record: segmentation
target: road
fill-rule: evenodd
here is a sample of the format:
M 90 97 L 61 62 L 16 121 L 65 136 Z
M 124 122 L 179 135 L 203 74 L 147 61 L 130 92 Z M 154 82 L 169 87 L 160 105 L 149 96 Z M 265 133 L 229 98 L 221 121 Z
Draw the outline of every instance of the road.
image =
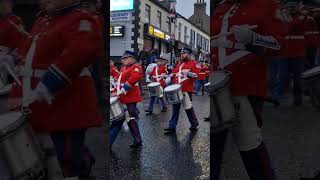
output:
M 266 104 L 264 110 L 264 118 L 263 135 L 269 151 L 276 174 L 279 180 L 298 180 L 301 175 L 306 176 L 311 176 L 316 170 L 320 169 L 320 156 L 319 152 L 320 148 L 319 138 L 320 134 L 320 112 L 314 111 L 307 98 L 305 98 L 304 106 L 298 107 L 292 107 L 290 100 L 283 102 L 280 107 L 274 107 L 270 104 Z M 224 161 L 222 176 L 221 180 L 248 180 L 248 177 L 245 171 L 239 154 L 236 150 L 236 148 L 232 141 L 232 137 L 229 136 Z
M 209 100 L 208 96 L 194 96 L 194 107 L 199 123 L 199 130 L 195 133 L 191 133 L 189 129 L 190 125 L 184 110 L 181 107 L 181 115 L 178 124 L 176 134 L 169 135 L 165 135 L 163 129 L 167 127 L 171 114 L 171 109 L 165 113 L 161 113 L 159 104 L 155 106 L 154 113 L 150 116 L 146 116 L 144 111 L 147 107 L 148 99 L 139 104 L 140 116 L 140 127 L 143 140 L 143 146 L 138 150 L 134 150 L 130 149 L 131 138 L 130 133 L 123 128 L 116 140 L 112 148 L 111 158 L 111 179 L 118 180 L 128 179 L 133 180 L 153 180 L 160 179 L 171 180 L 181 179 L 185 180 L 202 179 L 209 179 L 210 165 L 210 153 L 209 144 L 210 126 L 209 122 L 204 122 L 203 118 L 208 115 L 209 109 Z

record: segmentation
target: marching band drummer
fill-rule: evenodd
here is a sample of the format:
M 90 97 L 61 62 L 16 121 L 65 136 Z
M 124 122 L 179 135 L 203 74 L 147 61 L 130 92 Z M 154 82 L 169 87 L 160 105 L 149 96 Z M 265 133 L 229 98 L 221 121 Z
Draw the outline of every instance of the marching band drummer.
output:
M 136 61 L 137 55 L 133 52 L 129 51 L 125 51 L 121 59 L 123 66 L 120 71 L 120 75 L 119 76 L 116 90 L 116 94 L 120 97 L 120 102 L 126 105 L 129 113 L 130 119 L 128 123 L 128 126 L 134 141 L 130 146 L 132 148 L 136 148 L 142 145 L 142 139 L 140 133 L 138 124 L 138 120 L 137 103 L 142 101 L 139 85 L 139 81 L 141 81 L 142 77 L 142 70 L 141 66 Z M 122 120 L 112 122 L 110 129 L 110 149 L 114 142 L 119 132 L 120 131 L 125 120 L 125 118 Z
M 15 52 L 19 46 L 21 46 L 28 37 L 28 34 L 24 29 L 22 20 L 17 16 L 13 14 L 12 13 L 13 4 L 12 0 L 0 0 L 0 65 L 1 70 L 0 75 L 0 81 L 2 80 L 1 79 L 6 82 L 0 82 L 1 83 L 8 83 L 7 73 L 6 70 L 5 70 L 1 68 L 4 64 L 2 63 L 5 63 L 9 65 L 9 67 L 13 69 L 14 66 L 16 62 L 15 62 L 18 57 L 15 57 L 19 54 L 15 53 Z
M 181 50 L 180 57 L 181 57 L 179 62 L 175 67 L 172 72 L 173 77 L 173 83 L 176 84 L 181 84 L 182 88 L 182 91 L 184 95 L 183 100 L 183 105 L 191 126 L 189 129 L 192 131 L 196 131 L 199 124 L 193 109 L 192 104 L 192 96 L 194 88 L 194 82 L 197 77 L 198 69 L 196 66 L 196 61 L 190 59 L 192 51 L 188 48 L 184 48 Z M 176 126 L 179 119 L 179 115 L 180 111 L 181 103 L 177 104 L 173 104 L 172 106 L 173 110 L 171 119 L 170 120 L 168 128 L 163 129 L 167 132 L 171 133 L 176 131 Z M 171 80 L 171 76 L 167 76 L 166 83 L 169 84 Z M 182 78 L 181 82 L 178 81 Z
M 238 108 L 240 124 L 231 129 L 234 140 L 240 152 L 240 154 L 250 180 L 274 180 L 275 176 L 269 160 L 269 156 L 266 147 L 263 142 L 261 132 L 261 114 L 263 102 L 261 99 L 267 98 L 267 67 L 264 61 L 266 54 L 275 55 L 280 49 L 286 29 L 277 17 L 277 6 L 275 2 L 271 0 L 224 0 L 216 6 L 213 17 L 211 15 L 211 34 L 212 38 L 211 45 L 213 56 L 211 56 L 215 70 L 224 68 L 231 73 L 230 89 Z M 211 143 L 213 153 L 211 177 L 215 180 L 219 179 L 224 148 L 228 130 L 213 134 Z
M 156 57 L 155 62 L 157 66 L 154 66 L 150 73 L 150 74 L 149 80 L 147 76 L 147 81 L 148 83 L 155 82 L 159 82 L 162 89 L 162 96 L 160 97 L 158 97 L 162 105 L 162 109 L 161 112 L 166 112 L 167 108 L 166 104 L 163 97 L 163 90 L 165 87 L 165 80 L 168 74 L 167 69 L 165 65 L 166 61 L 170 58 L 170 54 L 162 54 L 157 58 Z M 146 111 L 148 113 L 145 115 L 151 115 L 153 111 L 153 106 L 155 102 L 157 97 L 155 96 L 151 96 L 150 99 L 149 105 Z M 151 77 L 152 80 L 150 80 Z
M 32 38 L 26 42 L 26 46 L 24 46 L 17 52 L 21 53 L 22 61 L 18 64 L 19 74 L 23 83 L 23 87 L 14 83 L 10 96 L 9 103 L 14 106 L 22 103 L 15 101 L 21 98 L 23 106 L 29 106 L 31 113 L 28 119 L 36 133 L 49 133 L 55 146 L 58 158 L 64 177 L 88 177 L 95 158 L 89 154 L 84 157 L 84 146 L 86 130 L 92 127 L 98 127 L 102 125 L 102 119 L 97 106 L 97 101 L 94 84 L 88 67 L 93 64 L 96 59 L 102 58 L 103 50 L 103 41 L 101 23 L 90 13 L 81 9 L 79 1 L 75 0 L 40 0 L 42 10 L 33 26 L 30 34 Z M 38 101 L 32 102 L 30 98 L 34 97 Z M 91 161 L 90 167 L 86 166 L 88 161 Z

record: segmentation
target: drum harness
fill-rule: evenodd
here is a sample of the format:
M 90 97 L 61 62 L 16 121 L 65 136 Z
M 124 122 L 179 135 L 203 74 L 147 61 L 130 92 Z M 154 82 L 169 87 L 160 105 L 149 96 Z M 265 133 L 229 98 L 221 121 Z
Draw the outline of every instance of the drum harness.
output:
M 29 107 L 36 99 L 32 92 L 31 87 L 31 79 L 33 70 L 32 68 L 32 64 L 36 49 L 37 43 L 37 41 L 40 35 L 40 33 L 32 37 L 32 42 L 27 54 L 25 62 L 22 87 L 23 91 L 22 104 L 22 108 L 21 110 L 27 119 L 32 112 Z M 55 147 L 49 134 L 47 133 L 41 133 L 43 134 L 38 134 L 36 135 L 38 140 L 41 145 L 45 157 L 44 159 L 45 167 L 47 168 L 48 178 L 50 180 L 64 180 L 63 176 L 62 171 L 58 162 L 57 155 L 55 149 Z

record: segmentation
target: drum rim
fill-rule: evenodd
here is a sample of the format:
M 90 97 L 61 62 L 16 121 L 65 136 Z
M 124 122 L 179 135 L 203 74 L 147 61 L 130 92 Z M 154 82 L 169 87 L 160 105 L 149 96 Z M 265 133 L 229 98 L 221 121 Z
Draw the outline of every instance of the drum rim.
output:
M 147 87 L 156 87 L 161 85 L 160 82 L 152 82 L 148 84 Z M 156 84 L 156 86 L 148 86 L 152 84 Z
M 317 67 L 314 67 L 303 72 L 301 75 L 302 78 L 308 78 L 315 75 L 320 74 L 320 66 L 315 66 Z M 319 69 L 319 71 L 308 74 L 304 74 L 307 72 L 313 69 L 314 69 L 317 68 Z
M 170 85 L 164 88 L 164 92 L 170 92 L 182 89 L 182 85 L 180 84 L 174 84 Z M 168 90 L 166 91 L 167 88 L 171 86 L 172 86 L 176 85 L 175 86 L 179 85 L 179 88 L 175 90 Z
M 229 75 L 223 71 L 217 71 L 215 72 L 214 72 L 211 74 L 212 78 L 210 76 L 210 80 L 213 80 L 215 74 L 224 74 L 226 78 L 219 83 L 215 85 L 212 85 L 214 84 L 210 82 L 210 86 L 208 87 L 210 92 L 213 93 L 230 85 L 230 75 Z

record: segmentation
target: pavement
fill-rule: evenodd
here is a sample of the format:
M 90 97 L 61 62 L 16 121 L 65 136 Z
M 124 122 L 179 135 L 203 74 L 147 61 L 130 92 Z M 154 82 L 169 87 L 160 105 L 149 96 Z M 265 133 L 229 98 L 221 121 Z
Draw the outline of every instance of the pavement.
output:
M 193 101 L 195 112 L 199 122 L 198 132 L 192 134 L 189 129 L 190 124 L 182 107 L 176 133 L 169 135 L 165 135 L 163 129 L 167 127 L 171 114 L 171 106 L 166 113 L 160 113 L 161 107 L 155 104 L 153 116 L 146 116 L 144 111 L 147 107 L 148 99 L 145 98 L 143 102 L 139 104 L 140 116 L 140 129 L 143 141 L 143 146 L 137 150 L 130 149 L 129 145 L 132 140 L 129 131 L 123 128 L 113 145 L 111 154 L 110 175 L 111 179 L 116 180 L 130 179 L 131 180 L 155 180 L 159 179 L 170 180 L 183 179 L 181 180 L 205 179 L 209 179 L 210 165 L 210 143 L 209 145 L 210 126 L 209 122 L 202 121 L 209 114 L 209 100 L 208 96 L 194 96 Z
M 320 133 L 320 112 L 313 109 L 307 97 L 305 100 L 304 105 L 300 107 L 292 107 L 290 99 L 283 102 L 279 107 L 275 107 L 269 104 L 265 104 L 264 112 L 263 114 L 264 118 L 263 135 L 270 154 L 272 163 L 276 174 L 279 180 L 298 180 L 302 176 L 312 176 L 315 171 L 320 169 L 320 145 L 319 141 Z M 245 170 L 239 155 L 230 135 L 226 147 L 226 152 L 224 155 L 224 161 L 221 180 L 249 180 Z

